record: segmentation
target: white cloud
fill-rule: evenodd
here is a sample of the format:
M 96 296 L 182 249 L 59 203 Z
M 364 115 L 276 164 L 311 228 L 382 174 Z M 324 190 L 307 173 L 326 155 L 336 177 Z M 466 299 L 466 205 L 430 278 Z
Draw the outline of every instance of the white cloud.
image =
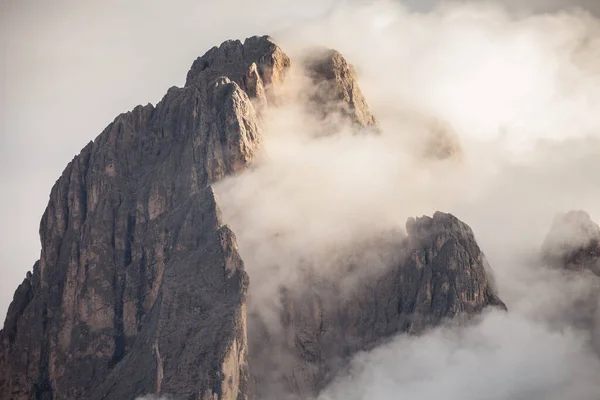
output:
M 440 329 L 418 338 L 398 337 L 391 343 L 378 348 L 371 352 L 357 355 L 348 374 L 335 382 L 320 396 L 319 400 L 359 400 L 376 399 L 383 400 L 403 398 L 428 400 L 441 398 L 470 400 L 563 399 L 593 400 L 597 398 L 600 388 L 597 371 L 600 366 L 598 358 L 591 354 L 575 333 L 570 331 L 550 331 L 543 326 L 518 316 L 499 312 L 492 312 L 485 315 L 479 324 L 464 329 Z

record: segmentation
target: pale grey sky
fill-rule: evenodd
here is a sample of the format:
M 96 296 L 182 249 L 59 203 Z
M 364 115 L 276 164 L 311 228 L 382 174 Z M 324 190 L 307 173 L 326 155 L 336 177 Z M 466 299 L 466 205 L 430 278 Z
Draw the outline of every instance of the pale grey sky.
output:
M 0 318 L 3 319 L 14 290 L 39 256 L 39 221 L 47 202 L 50 189 L 66 165 L 88 141 L 94 139 L 117 114 L 132 109 L 136 104 L 156 103 L 170 86 L 183 84 L 187 70 L 195 58 L 211 47 L 229 38 L 242 38 L 256 34 L 269 34 L 306 18 L 312 18 L 328 12 L 335 0 L 280 1 L 264 0 L 253 2 L 234 0 L 205 1 L 175 0 L 162 2 L 151 0 L 108 1 L 44 0 L 3 0 L 0 4 L 0 180 L 2 195 L 0 202 Z M 526 4 L 535 6 L 536 11 L 578 5 L 600 13 L 600 1 L 534 0 Z M 433 5 L 433 0 L 406 0 L 413 8 L 426 9 Z M 522 6 L 523 1 L 505 0 Z

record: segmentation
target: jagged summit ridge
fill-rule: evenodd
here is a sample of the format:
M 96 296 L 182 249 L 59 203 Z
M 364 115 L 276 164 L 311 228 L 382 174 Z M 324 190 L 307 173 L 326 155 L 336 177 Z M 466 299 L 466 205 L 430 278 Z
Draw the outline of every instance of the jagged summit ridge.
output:
M 196 72 L 193 84 L 183 88 L 172 87 L 156 106 L 148 105 L 120 115 L 69 164 L 54 187 L 39 228 L 43 251 L 31 277 L 20 286 L 2 332 L 0 398 L 130 398 L 150 392 L 189 393 L 220 393 L 227 398 L 235 398 L 246 383 L 246 334 L 244 305 L 247 280 L 232 231 L 223 227 L 211 184 L 229 174 L 240 172 L 251 162 L 261 140 L 257 109 L 249 98 L 261 95 L 258 91 L 245 92 L 237 82 L 243 82 L 249 70 L 243 65 L 233 68 L 213 64 L 211 69 Z M 257 59 L 288 59 L 279 48 L 263 37 L 248 40 L 257 45 L 252 52 Z M 280 70 L 271 69 L 269 74 L 284 76 L 290 62 L 282 62 Z M 199 369 L 193 355 L 206 353 Z M 198 289 L 197 282 L 211 282 Z M 181 351 L 191 356 L 187 362 Z
M 258 102 L 264 105 L 270 100 L 274 101 L 274 96 L 268 92 L 276 86 L 283 84 L 287 71 L 291 64 L 289 57 L 274 43 L 273 39 L 267 36 L 255 36 L 247 39 L 243 42 L 236 40 L 228 40 L 219 46 L 215 46 L 202 56 L 196 59 L 187 75 L 185 87 L 201 84 L 207 81 L 213 80 L 220 76 L 226 76 L 244 90 L 250 98 L 256 98 Z
M 157 105 L 140 106 L 119 116 L 67 166 L 53 188 L 39 229 L 42 248 L 40 259 L 16 291 L 0 336 L 0 399 L 126 399 L 150 393 L 168 394 L 188 399 L 232 400 L 277 398 L 278 392 L 266 383 L 260 365 L 272 366 L 276 359 L 260 341 L 251 342 L 260 332 L 247 330 L 246 295 L 252 287 L 237 247 L 235 234 L 221 219 L 218 201 L 211 185 L 227 176 L 243 172 L 251 165 L 263 139 L 261 111 L 278 103 L 277 88 L 283 86 L 292 63 L 287 55 L 268 36 L 226 42 L 193 61 L 184 88 L 172 87 Z M 292 370 L 278 370 L 289 378 L 287 392 L 304 398 L 318 393 L 345 357 L 399 332 L 418 333 L 460 313 L 475 314 L 488 305 L 500 304 L 486 275 L 484 260 L 469 227 L 453 217 L 439 213 L 430 220 L 417 219 L 403 245 L 395 249 L 403 258 L 382 275 L 372 276 L 349 297 L 331 297 L 340 289 L 330 279 L 315 283 L 308 292 L 288 291 L 283 298 L 282 326 L 286 334 L 278 345 L 293 355 Z M 337 112 L 361 128 L 377 125 L 360 90 L 352 67 L 337 51 L 325 51 L 305 65 L 312 80 L 312 100 L 325 115 Z M 381 287 L 377 292 L 369 290 L 370 285 Z

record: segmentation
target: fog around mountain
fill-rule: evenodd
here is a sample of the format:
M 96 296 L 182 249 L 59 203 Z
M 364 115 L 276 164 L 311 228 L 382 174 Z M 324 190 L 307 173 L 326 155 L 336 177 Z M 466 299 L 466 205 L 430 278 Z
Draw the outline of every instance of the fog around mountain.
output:
M 496 285 L 510 312 L 487 311 L 469 328 L 442 327 L 420 337 L 401 336 L 380 347 L 357 355 L 349 368 L 330 384 L 318 400 L 418 398 L 504 399 L 596 399 L 600 390 L 600 357 L 596 344 L 598 315 L 595 327 L 572 325 L 572 317 L 581 311 L 580 303 L 600 291 L 599 279 L 546 268 L 538 254 L 556 213 L 577 209 L 586 210 L 595 221 L 600 221 L 600 186 L 598 182 L 600 139 L 600 23 L 597 2 L 448 2 L 441 4 L 382 2 L 304 2 L 300 5 L 266 1 L 250 3 L 224 2 L 207 4 L 179 1 L 168 6 L 104 3 L 93 8 L 65 3 L 47 10 L 32 2 L 6 3 L 2 26 L 9 62 L 5 67 L 2 126 L 3 231 L 1 307 L 4 313 L 14 289 L 40 253 L 36 229 L 51 186 L 67 162 L 119 112 L 150 100 L 154 103 L 169 85 L 180 80 L 193 58 L 223 40 L 268 32 L 292 58 L 305 56 L 314 44 L 337 49 L 354 65 L 361 89 L 380 127 L 379 136 L 352 135 L 346 125 L 332 121 L 336 135 L 316 140 L 323 123 L 294 102 L 269 110 L 265 117 L 266 135 L 255 168 L 216 185 L 224 217 L 234 231 L 253 286 L 249 305 L 265 315 L 279 307 L 273 293 L 277 283 L 294 281 L 293 269 L 309 257 L 325 270 L 333 246 L 360 241 L 380 231 L 403 230 L 405 219 L 442 210 L 454 214 L 470 225 L 495 274 Z M 451 149 L 449 157 L 433 157 L 427 152 L 440 141 Z

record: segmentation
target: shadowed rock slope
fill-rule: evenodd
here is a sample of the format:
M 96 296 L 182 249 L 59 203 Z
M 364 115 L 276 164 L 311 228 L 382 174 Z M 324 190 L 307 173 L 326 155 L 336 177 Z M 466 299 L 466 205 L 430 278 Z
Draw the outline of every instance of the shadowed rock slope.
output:
M 252 100 L 268 103 L 264 83 L 280 83 L 290 65 L 288 57 L 267 37 L 254 37 L 242 42 L 229 41 L 195 61 L 184 88 L 171 88 L 157 106 L 148 105 L 119 116 L 69 164 L 53 188 L 40 227 L 42 250 L 40 260 L 16 293 L 2 333 L 0 368 L 0 399 L 69 399 L 82 398 L 129 399 L 146 392 L 165 392 L 198 398 L 237 399 L 244 391 L 247 377 L 246 358 L 247 351 L 244 301 L 248 282 L 233 234 L 220 220 L 217 201 L 209 185 L 226 175 L 240 171 L 251 161 L 260 141 L 257 113 Z
M 211 184 L 230 174 L 241 173 L 252 161 L 262 141 L 260 111 L 276 103 L 291 62 L 284 52 L 267 37 L 251 37 L 244 42 L 228 41 L 194 61 L 183 88 L 172 87 L 157 105 L 140 106 L 119 116 L 72 160 L 54 186 L 40 225 L 41 257 L 14 294 L 0 338 L 0 399 L 131 399 L 147 393 L 164 393 L 183 399 L 240 400 L 255 396 L 266 399 L 271 391 L 260 368 L 275 364 L 276 355 L 260 339 L 249 349 L 248 336 L 257 338 L 265 332 L 249 329 L 246 313 L 246 294 L 251 287 L 232 231 L 223 223 Z M 461 313 L 476 313 L 489 304 L 502 304 L 493 292 L 486 273 L 483 257 L 469 228 L 452 216 L 437 213 L 434 217 L 409 222 L 409 236 L 398 249 L 398 264 L 337 298 L 337 283 L 308 281 L 303 290 L 283 293 L 282 336 L 275 339 L 294 361 L 292 370 L 283 369 L 287 393 L 306 397 L 318 391 L 344 357 L 398 332 L 417 332 Z M 332 100 L 358 128 L 376 124 L 357 85 L 351 66 L 336 52 L 328 52 L 312 68 L 315 86 L 326 87 L 333 97 L 320 98 L 325 111 Z M 248 351 L 256 355 L 249 367 Z M 332 290 L 326 299 L 324 290 Z
M 506 307 L 496 294 L 485 257 L 476 242 L 473 232 L 466 224 L 449 214 L 438 212 L 433 216 L 407 220 L 408 236 L 400 239 L 379 238 L 348 253 L 353 262 L 341 264 L 335 280 L 315 273 L 306 275 L 306 281 L 282 292 L 283 312 L 279 329 L 284 333 L 274 333 L 272 327 L 252 321 L 252 326 L 263 330 L 262 334 L 253 334 L 250 340 L 250 364 L 259 392 L 259 399 L 313 398 L 324 387 L 357 351 L 368 349 L 399 333 L 418 334 L 447 320 L 457 317 L 467 318 L 489 306 Z M 369 257 L 384 254 L 384 268 L 370 272 Z M 274 352 L 289 355 L 283 359 L 272 357 Z

